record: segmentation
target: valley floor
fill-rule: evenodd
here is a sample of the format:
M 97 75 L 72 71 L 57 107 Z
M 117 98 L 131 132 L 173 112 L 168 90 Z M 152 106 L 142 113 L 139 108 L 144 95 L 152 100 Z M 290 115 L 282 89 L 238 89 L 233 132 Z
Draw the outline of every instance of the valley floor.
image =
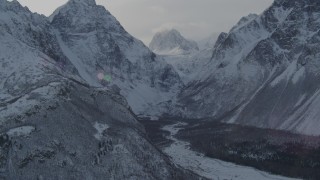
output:
M 167 125 L 162 128 L 162 130 L 170 132 L 169 136 L 166 137 L 174 143 L 164 148 L 164 152 L 169 156 L 170 156 L 174 163 L 188 170 L 190 170 L 200 175 L 210 179 L 238 180 L 271 180 L 288 180 L 292 178 L 281 177 L 283 176 L 272 175 L 268 173 L 260 171 L 250 167 L 242 166 L 227 162 L 207 157 L 190 149 L 189 143 L 177 139 L 175 136 L 181 128 L 181 126 L 186 125 L 185 123 L 181 123 Z

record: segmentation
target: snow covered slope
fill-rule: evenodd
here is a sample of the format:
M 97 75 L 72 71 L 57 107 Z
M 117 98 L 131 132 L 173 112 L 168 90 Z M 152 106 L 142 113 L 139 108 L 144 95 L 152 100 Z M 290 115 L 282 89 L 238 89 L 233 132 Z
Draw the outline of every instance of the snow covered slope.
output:
M 159 55 L 159 57 L 162 57 L 167 63 L 172 65 L 175 70 L 179 75 L 179 76 L 184 84 L 187 84 L 195 79 L 197 79 L 197 77 L 205 67 L 210 61 L 212 54 L 213 48 L 208 48 L 206 49 L 205 49 L 188 54 L 174 55 Z
M 68 3 L 61 7 L 50 17 L 51 23 L 55 28 L 59 43 L 65 54 L 75 66 L 82 78 L 86 80 L 91 86 L 102 86 L 113 87 L 120 90 L 120 93 L 126 97 L 134 112 L 139 115 L 152 116 L 159 114 L 162 109 L 156 106 L 160 103 L 165 102 L 171 99 L 181 87 L 182 83 L 178 75 L 172 67 L 159 58 L 153 53 L 140 41 L 128 34 L 116 19 L 102 6 L 97 5 L 93 2 L 83 3 L 74 0 L 70 0 Z
M 183 106 L 182 114 L 188 117 L 214 117 L 218 120 L 249 125 L 266 128 L 272 128 L 288 130 L 305 134 L 320 135 L 319 118 L 319 100 L 320 78 L 319 72 L 320 62 L 319 48 L 320 44 L 320 2 L 316 0 L 301 1 L 297 0 L 275 0 L 271 7 L 258 16 L 252 15 L 248 18 L 243 19 L 217 44 L 207 68 L 202 70 L 202 75 L 187 86 L 179 96 L 179 106 Z
M 187 54 L 198 51 L 199 49 L 197 43 L 193 41 L 185 39 L 177 30 L 173 29 L 169 30 L 166 30 L 156 33 L 153 38 L 149 46 L 150 49 L 157 54 L 164 55 L 176 55 Z
M 17 1 L 0 0 L 0 153 L 0 179 L 184 179 L 188 178 L 195 179 L 195 175 L 180 170 L 169 162 L 167 158 L 146 140 L 143 127 L 138 123 L 125 98 L 105 88 L 96 88 L 89 85 L 89 81 L 77 64 L 79 59 L 73 59 L 72 51 L 61 44 L 62 35 L 54 28 L 46 17 L 31 13 L 27 8 L 23 8 Z M 74 6 L 95 6 L 95 2 L 90 0 L 71 0 L 69 4 L 75 3 Z M 155 87 L 160 87 L 158 80 L 154 80 Z

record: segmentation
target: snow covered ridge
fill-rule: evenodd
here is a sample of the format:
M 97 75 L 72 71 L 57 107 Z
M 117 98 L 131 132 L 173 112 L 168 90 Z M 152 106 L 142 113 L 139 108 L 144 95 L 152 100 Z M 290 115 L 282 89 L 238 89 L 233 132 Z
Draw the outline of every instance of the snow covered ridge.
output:
M 189 54 L 193 52 L 199 51 L 199 48 L 196 42 L 189 40 L 185 39 L 177 30 L 173 29 L 169 30 L 166 30 L 156 33 L 153 38 L 149 46 L 150 49 L 157 54 L 164 55 L 174 55 Z
M 233 28 L 229 31 L 233 31 L 238 29 L 246 25 L 246 24 L 259 17 L 257 14 L 249 14 L 248 16 L 244 17 L 242 17 L 236 25 L 232 27 Z
M 223 120 L 232 123 L 237 123 L 265 128 L 272 128 L 286 130 L 311 135 L 320 135 L 320 128 L 319 124 L 320 111 L 316 110 L 319 100 L 320 77 L 319 72 L 320 63 L 319 59 L 320 35 L 319 29 L 320 25 L 320 2 L 316 0 L 305 1 L 295 0 L 277 0 L 260 15 L 242 19 L 226 36 L 222 37 L 213 52 L 211 60 L 202 71 L 202 75 L 196 77 L 179 95 L 178 100 L 179 106 L 186 107 L 181 112 L 187 117 L 201 118 L 205 116 Z

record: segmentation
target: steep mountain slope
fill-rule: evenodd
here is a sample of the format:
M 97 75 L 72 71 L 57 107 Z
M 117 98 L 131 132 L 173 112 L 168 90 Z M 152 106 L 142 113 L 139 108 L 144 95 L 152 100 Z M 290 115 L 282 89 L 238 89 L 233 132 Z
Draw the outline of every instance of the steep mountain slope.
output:
M 315 0 L 302 1 L 298 0 L 275 0 L 271 7 L 262 14 L 240 23 L 231 30 L 226 38 L 215 48 L 210 64 L 200 78 L 189 84 L 179 96 L 181 105 L 185 106 L 182 114 L 191 117 L 215 117 L 219 120 L 267 128 L 283 129 L 305 134 L 320 135 L 318 119 L 319 115 L 318 107 L 319 103 L 319 58 L 319 54 L 320 2 Z
M 231 31 L 236 30 L 234 29 L 238 29 L 246 25 L 248 24 L 246 23 L 248 23 L 257 18 L 258 18 L 258 15 L 256 14 L 250 14 L 246 16 L 241 18 L 236 25 L 232 27 Z
M 114 89 L 119 89 L 121 94 L 125 96 L 136 114 L 151 115 L 157 114 L 162 108 L 155 107 L 160 103 L 170 100 L 182 85 L 182 83 L 178 75 L 171 66 L 160 59 L 139 41 L 126 32 L 117 20 L 102 6 L 96 5 L 94 1 L 78 0 L 70 0 L 68 3 L 61 7 L 50 17 L 52 26 L 55 27 L 59 43 L 63 50 L 65 55 L 70 59 L 77 69 L 82 78 L 86 80 L 91 85 L 100 87 L 103 86 L 114 87 Z
M 200 73 L 210 61 L 210 60 L 212 56 L 212 52 L 213 48 L 209 48 L 205 49 L 188 54 L 174 55 L 159 55 L 159 57 L 162 57 L 167 63 L 172 65 L 175 70 L 179 75 L 179 76 L 184 84 L 187 84 L 195 79 L 197 79 L 197 76 L 202 73 Z
M 166 30 L 156 33 L 153 38 L 149 46 L 150 49 L 157 54 L 164 55 L 175 55 L 188 54 L 199 50 L 199 48 L 196 42 L 189 40 L 188 40 L 181 35 L 177 30 L 173 29 L 169 30 Z
M 183 172 L 169 162 L 167 158 L 149 143 L 144 134 L 144 129 L 137 121 L 135 116 L 129 109 L 129 105 L 123 97 L 103 88 L 94 88 L 80 77 L 81 73 L 74 63 L 75 59 L 71 59 L 68 54 L 64 55 L 66 48 L 60 44 L 60 40 L 55 36 L 57 32 L 50 24 L 46 17 L 31 13 L 27 8 L 23 8 L 17 1 L 0 0 L 0 129 L 0 179 L 7 179 L 156 179 L 195 179 L 195 176 L 187 172 Z M 94 1 L 78 1 L 72 3 L 88 4 L 93 5 Z

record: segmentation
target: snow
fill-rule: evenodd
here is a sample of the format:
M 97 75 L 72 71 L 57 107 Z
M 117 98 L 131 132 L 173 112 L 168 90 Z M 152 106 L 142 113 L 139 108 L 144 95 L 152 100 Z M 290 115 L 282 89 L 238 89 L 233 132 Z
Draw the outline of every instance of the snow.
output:
M 114 145 L 114 147 L 112 153 L 117 154 L 123 154 L 121 155 L 126 154 L 130 154 L 130 153 L 126 147 L 122 144 L 118 144 Z
M 124 88 L 120 91 L 126 98 L 132 109 L 136 114 L 140 115 L 142 114 L 147 116 L 154 120 L 157 120 L 163 110 L 160 106 L 156 106 L 163 102 L 169 101 L 170 100 L 174 100 L 175 94 L 174 89 L 178 89 L 174 87 L 173 86 L 172 91 L 168 92 L 162 92 L 157 89 L 158 88 L 153 88 L 148 85 L 144 83 L 141 83 L 136 86 L 131 88 L 129 86 L 128 89 L 125 85 L 121 86 Z
M 117 86 L 121 90 L 120 94 L 124 96 L 136 114 L 144 114 L 151 115 L 155 119 L 161 113 L 156 110 L 165 110 L 162 108 L 154 108 L 160 103 L 166 103 L 165 101 L 172 99 L 173 94 L 177 93 L 177 86 L 182 86 L 182 83 L 171 67 L 161 59 L 157 58 L 144 44 L 127 33 L 117 20 L 106 10 L 102 7 L 98 6 L 86 6 L 81 3 L 75 4 L 68 3 L 59 9 L 59 13 L 55 13 L 51 18 L 55 19 L 54 24 L 59 44 L 63 52 L 68 58 L 78 71 L 80 76 L 90 85 L 96 87 L 104 86 L 109 87 Z M 107 83 L 101 82 L 101 73 L 111 76 L 112 80 Z M 169 68 L 170 71 L 169 76 L 163 81 L 161 74 L 166 72 Z M 73 22 L 68 26 L 63 25 L 68 17 Z M 96 27 L 96 24 L 102 25 L 94 29 L 86 27 Z M 149 114 L 146 109 L 151 110 Z
M 257 14 L 249 14 L 248 16 L 242 17 L 239 21 L 231 30 L 232 31 L 236 31 L 249 24 L 250 22 L 259 17 Z
M 283 7 L 278 7 L 280 8 L 274 8 L 273 11 L 274 11 L 273 14 L 276 19 L 278 19 L 279 23 L 280 24 L 281 24 L 286 20 L 288 16 L 292 11 L 294 9 L 288 9 L 286 10 L 285 11 Z
M 26 136 L 30 134 L 34 131 L 35 131 L 35 127 L 31 126 L 22 126 L 20 127 L 14 128 L 7 131 L 7 135 L 10 137 Z
M 294 75 L 292 79 L 292 81 L 295 85 L 302 77 L 303 79 L 303 77 L 305 74 L 305 68 L 303 67 L 301 67 Z
M 102 124 L 102 123 L 95 122 L 94 127 L 97 131 L 96 135 L 95 133 L 94 136 L 97 140 L 101 140 L 103 136 L 103 132 L 109 128 L 110 127 L 106 124 Z
M 185 125 L 185 123 L 178 123 L 173 125 L 168 125 L 162 128 L 164 130 L 170 132 L 169 138 L 175 142 L 172 145 L 164 149 L 164 152 L 169 155 L 175 164 L 179 165 L 188 170 L 190 170 L 200 175 L 210 179 L 243 180 L 288 180 L 293 178 L 288 178 L 280 176 L 269 174 L 270 173 L 260 171 L 250 167 L 242 166 L 227 162 L 219 160 L 206 157 L 202 154 L 191 150 L 189 147 L 189 143 L 181 141 L 174 137 L 178 132 L 181 128 L 178 127 Z
M 149 49 L 145 47 L 143 43 L 133 38 L 134 43 L 127 44 L 129 43 L 125 41 L 123 41 L 120 39 L 118 43 L 120 44 L 121 49 L 124 53 L 126 57 L 130 57 L 128 59 L 131 63 L 135 64 L 136 63 L 140 63 L 138 62 L 142 60 L 140 59 L 144 59 L 147 54 L 151 54 Z
M 21 97 L 16 97 L 9 100 L 6 102 L 13 100 L 13 99 L 17 99 L 17 100 L 9 104 L 5 104 L 5 106 L 1 107 L 0 105 L 0 124 L 4 123 L 8 118 L 17 114 L 21 114 L 24 112 L 26 112 L 37 105 L 37 106 L 41 106 L 41 102 L 37 99 L 32 98 L 32 94 L 36 94 L 44 100 L 47 100 L 52 98 L 58 93 L 55 91 L 51 89 L 55 89 L 49 86 L 56 86 L 60 84 L 56 84 L 52 83 L 47 86 L 44 86 L 40 88 L 35 89 Z
M 0 92 L 4 87 L 4 83 L 9 84 L 7 83 L 22 84 L 28 82 L 28 84 L 32 84 L 32 83 L 37 81 L 43 72 L 39 69 L 33 67 L 39 66 L 42 62 L 38 55 L 34 50 L 27 46 L 23 44 L 10 35 L 9 34 L 5 34 L 0 36 L 0 42 L 1 40 L 0 49 L 0 57 L 2 65 L 0 68 Z M 30 75 L 32 78 L 27 79 Z M 14 78 L 18 76 L 20 78 Z M 19 65 L 16 63 L 19 62 Z M 15 82 L 11 81 L 15 80 Z
M 211 58 L 213 49 L 207 49 L 199 51 L 188 54 L 178 55 L 164 55 L 160 56 L 169 64 L 172 65 L 175 70 L 179 75 L 184 84 L 187 84 L 192 81 L 197 79 L 197 78 L 201 73 L 204 67 L 208 63 L 209 63 Z
M 271 87 L 274 87 L 281 82 L 285 80 L 286 81 L 288 81 L 294 74 L 297 70 L 297 60 L 293 61 L 283 73 L 276 78 L 270 83 Z M 294 80 L 293 81 L 294 83 Z
M 301 96 L 298 101 L 295 105 L 294 107 L 298 107 L 303 104 L 301 103 L 306 99 L 307 95 L 305 94 Z
M 156 50 L 158 49 L 153 50 L 156 54 L 161 55 L 173 55 L 186 54 L 186 52 L 182 49 L 179 47 L 175 47 L 171 49 L 160 50 Z
M 246 27 L 235 30 L 232 30 L 229 35 L 228 38 L 234 41 L 234 48 L 220 49 L 221 47 L 216 48 L 217 52 L 224 54 L 223 56 L 216 58 L 215 57 L 210 61 L 212 62 L 206 66 L 200 73 L 202 74 L 198 76 L 202 79 L 206 79 L 212 76 L 221 76 L 221 79 L 233 77 L 237 77 L 241 76 L 245 77 L 249 81 L 255 75 L 252 70 L 248 71 L 243 70 L 239 71 L 239 64 L 244 62 L 243 61 L 248 55 L 257 45 L 261 41 L 269 38 L 270 34 L 265 28 L 260 27 L 257 29 L 253 29 L 249 27 Z M 217 69 L 219 64 L 224 64 L 226 68 Z M 258 69 L 254 70 L 258 72 Z
M 181 35 L 177 30 L 173 29 L 171 30 L 166 30 L 156 33 L 153 38 L 149 46 L 150 49 L 155 53 L 161 55 L 176 55 L 187 54 L 198 51 L 199 49 L 197 43 L 193 41 L 189 40 L 188 40 Z
M 81 77 L 88 83 L 92 86 L 100 87 L 101 86 L 98 82 L 98 80 L 93 78 L 94 76 L 93 77 L 90 73 L 89 74 L 85 68 L 84 64 L 80 58 L 70 50 L 68 46 L 62 41 L 60 33 L 56 31 L 56 35 L 59 45 L 60 45 L 63 52 L 68 58 L 76 68 L 78 71 Z
M 285 130 L 289 129 L 295 131 L 295 132 L 307 135 L 319 136 L 320 134 L 319 130 L 320 128 L 320 123 L 318 122 L 320 114 L 319 108 L 320 106 L 320 90 L 317 90 L 312 96 L 307 99 L 309 100 L 305 100 L 305 95 L 302 96 L 297 103 L 296 106 L 302 106 L 294 112 L 292 114 L 281 126 L 280 129 L 285 129 Z M 303 104 L 301 103 L 304 102 Z
M 237 119 L 241 113 L 246 107 L 249 103 L 253 101 L 256 96 L 261 90 L 263 90 L 268 83 L 270 78 L 271 78 L 275 71 L 275 67 L 270 74 L 268 78 L 269 79 L 265 81 L 252 95 L 247 102 L 246 102 L 237 110 L 235 115 L 231 118 L 230 119 L 230 120 L 226 122 L 229 123 L 235 123 Z

